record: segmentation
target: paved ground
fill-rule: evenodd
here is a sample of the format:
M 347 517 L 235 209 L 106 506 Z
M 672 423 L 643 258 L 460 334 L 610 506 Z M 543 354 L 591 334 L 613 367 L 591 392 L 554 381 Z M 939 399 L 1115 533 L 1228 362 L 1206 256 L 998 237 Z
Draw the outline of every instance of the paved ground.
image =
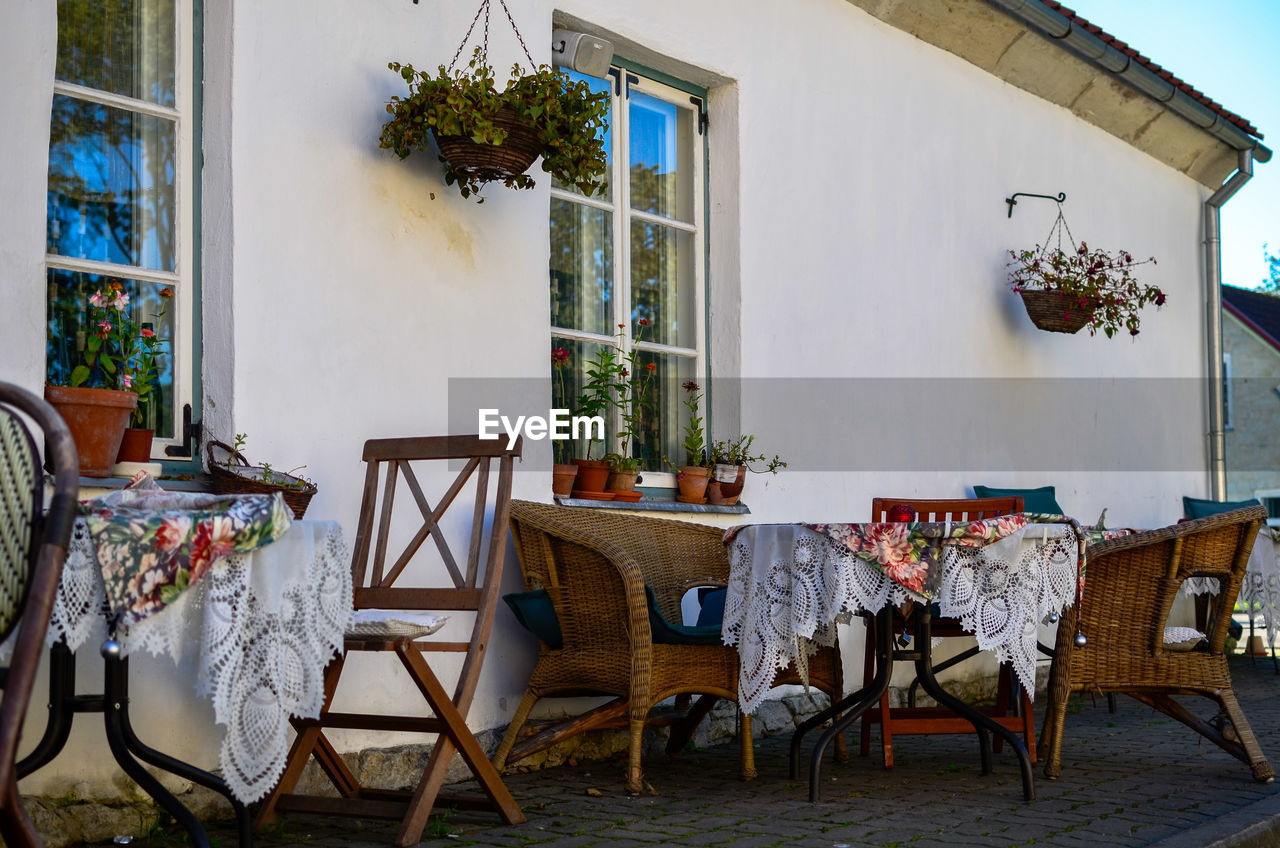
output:
M 510 776 L 507 783 L 528 817 L 527 823 L 513 827 L 498 825 L 495 816 L 473 812 L 446 814 L 430 821 L 424 845 L 547 846 L 551 848 L 694 846 L 841 848 L 848 846 L 1133 846 L 1280 845 L 1280 786 L 1253 783 L 1248 768 L 1187 729 L 1130 699 L 1121 698 L 1117 715 L 1108 714 L 1104 699 L 1078 699 L 1067 722 L 1063 778 L 1048 782 L 1037 769 L 1037 802 L 1024 805 L 1013 755 L 997 755 L 994 774 L 982 777 L 973 736 L 902 737 L 895 740 L 896 768 L 886 773 L 875 756 L 824 768 L 823 801 L 809 804 L 806 783 L 786 778 L 787 737 L 774 737 L 758 743 L 759 780 L 740 783 L 734 744 L 647 761 L 646 777 L 654 793 L 632 798 L 623 791 L 621 760 Z M 1237 693 L 1265 751 L 1280 761 L 1280 680 L 1268 662 L 1238 657 L 1232 663 Z M 288 818 L 281 828 L 257 840 L 268 848 L 286 843 L 331 848 L 361 848 L 390 845 L 394 831 L 390 824 L 317 818 Z M 219 824 L 212 829 L 220 846 L 236 845 L 233 831 Z M 134 845 L 155 846 L 180 842 L 154 838 Z M 1206 717 L 1213 712 L 1205 700 L 1193 708 Z

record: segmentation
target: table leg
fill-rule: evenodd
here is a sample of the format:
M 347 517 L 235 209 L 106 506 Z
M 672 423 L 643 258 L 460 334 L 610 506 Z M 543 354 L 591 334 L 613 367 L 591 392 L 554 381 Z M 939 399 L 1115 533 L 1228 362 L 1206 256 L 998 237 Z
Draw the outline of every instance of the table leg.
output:
M 234 796 L 224 781 L 212 774 L 150 747 L 138 738 L 131 725 L 128 708 L 128 658 L 108 656 L 104 653 L 107 669 L 107 697 L 114 703 L 118 702 L 119 706 L 116 710 L 118 731 L 125 748 L 139 759 L 153 766 L 185 778 L 220 794 L 228 800 L 236 817 L 241 848 L 252 848 L 252 823 L 247 807 Z M 113 732 L 109 723 L 108 734 Z
M 916 662 L 917 677 L 925 691 L 939 703 L 972 723 L 979 736 L 984 775 L 989 772 L 991 761 L 990 737 L 987 731 L 995 733 L 1010 744 L 1019 759 L 1025 800 L 1031 803 L 1035 798 L 1033 776 L 1029 754 L 1021 738 L 1014 733 L 946 691 L 939 683 L 934 675 L 931 660 L 931 612 L 929 604 L 917 604 L 915 614 L 915 638 L 919 640 L 919 653 Z
M 76 708 L 78 703 L 88 703 L 90 699 L 75 696 L 76 671 L 74 655 L 64 641 L 60 641 L 50 650 L 48 720 L 43 735 L 33 750 L 15 765 L 19 778 L 29 775 L 53 760 L 62 749 L 69 737 L 75 712 L 88 710 Z M 101 699 L 97 698 L 95 711 L 101 709 Z
M 811 755 L 809 774 L 810 781 L 809 796 L 811 802 L 818 801 L 821 764 L 826 748 L 832 740 L 876 704 L 887 689 L 892 675 L 892 608 L 887 607 L 876 614 L 877 639 L 876 674 L 870 685 L 855 692 L 801 723 L 793 735 L 790 748 L 790 777 L 798 778 L 801 743 L 804 734 L 838 715 L 840 716 L 819 738 Z

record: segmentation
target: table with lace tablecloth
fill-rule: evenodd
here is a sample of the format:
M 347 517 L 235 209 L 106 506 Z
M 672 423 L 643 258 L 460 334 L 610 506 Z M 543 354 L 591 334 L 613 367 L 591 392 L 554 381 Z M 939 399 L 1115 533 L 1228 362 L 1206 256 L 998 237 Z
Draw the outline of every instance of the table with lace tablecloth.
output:
M 1077 522 L 1062 516 L 1018 515 L 957 523 L 787 524 L 748 525 L 725 533 L 731 568 L 722 634 L 726 644 L 737 645 L 740 659 L 739 704 L 745 713 L 755 712 L 770 688 L 778 670 L 795 661 L 803 673 L 806 658 L 822 644 L 834 644 L 836 625 L 859 613 L 877 613 L 881 636 L 877 641 L 877 682 L 802 725 L 799 734 L 840 712 L 845 717 L 819 741 L 811 762 L 811 797 L 816 798 L 816 772 L 826 740 L 875 704 L 887 688 L 893 660 L 888 633 L 890 610 L 906 601 L 916 601 L 918 652 L 929 666 L 930 604 L 937 604 L 942 615 L 957 619 L 976 636 L 979 646 L 1011 664 L 1028 693 L 1034 692 L 1037 628 L 1076 600 L 1083 585 L 1085 534 Z M 1030 763 L 1022 743 L 945 693 L 931 692 L 941 703 L 1012 742 L 1023 764 L 1024 789 L 1031 798 Z
M 352 613 L 349 556 L 340 526 L 333 521 L 292 521 L 278 495 L 260 500 L 169 493 L 132 496 L 164 499 L 165 510 L 132 504 L 122 507 L 124 492 L 113 502 L 86 502 L 86 513 L 76 521 L 47 636 L 50 647 L 67 655 L 83 646 L 102 647 L 111 686 L 113 660 L 118 667 L 123 702 L 127 705 L 127 656 L 140 650 L 196 665 L 197 693 L 212 700 L 216 722 L 226 728 L 220 751 L 221 775 L 231 796 L 246 804 L 264 796 L 278 780 L 286 759 L 290 716 L 316 718 L 323 702 L 323 669 L 341 648 Z M 147 762 L 168 759 L 139 743 L 127 723 L 127 711 L 121 736 L 130 753 Z M 26 774 L 51 759 L 62 743 L 54 739 L 37 745 L 37 756 L 21 770 Z M 247 521 L 238 520 L 235 510 L 257 509 Z M 59 735 L 53 725 L 70 717 L 54 717 L 46 737 Z

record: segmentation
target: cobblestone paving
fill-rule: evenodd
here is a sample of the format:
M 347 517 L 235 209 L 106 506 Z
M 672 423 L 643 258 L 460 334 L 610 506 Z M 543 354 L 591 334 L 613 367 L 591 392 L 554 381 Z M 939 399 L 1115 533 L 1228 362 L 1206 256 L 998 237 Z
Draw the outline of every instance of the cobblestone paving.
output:
M 896 769 L 882 770 L 877 752 L 867 759 L 854 756 L 849 764 L 824 764 L 821 803 L 808 803 L 806 781 L 787 779 L 787 735 L 760 740 L 756 756 L 760 779 L 745 784 L 737 778 L 736 744 L 648 759 L 645 776 L 653 792 L 633 798 L 623 790 L 623 760 L 510 775 L 507 783 L 529 820 L 516 827 L 501 826 L 494 815 L 475 812 L 445 813 L 431 820 L 423 844 L 570 848 L 678 845 L 697 846 L 840 848 L 847 846 L 1143 846 L 1175 836 L 1194 846 L 1205 825 L 1240 825 L 1280 811 L 1280 786 L 1254 784 L 1247 767 L 1178 724 L 1128 698 L 1119 698 L 1119 713 L 1109 715 L 1104 697 L 1076 699 L 1067 720 L 1063 778 L 1049 782 L 1037 767 L 1037 802 L 1023 804 L 1015 758 L 1008 752 L 996 755 L 994 773 L 982 777 L 973 736 L 898 737 L 895 741 Z M 293 817 L 257 841 L 260 846 L 305 845 L 326 848 L 389 846 L 395 833 L 392 824 L 316 817 Z M 1238 695 L 1265 752 L 1280 759 L 1280 680 L 1268 662 L 1237 658 L 1232 667 Z M 221 846 L 235 845 L 234 831 L 217 822 L 211 831 Z M 1212 712 L 1206 700 L 1192 706 L 1202 716 Z M 162 845 L 156 838 L 136 845 Z

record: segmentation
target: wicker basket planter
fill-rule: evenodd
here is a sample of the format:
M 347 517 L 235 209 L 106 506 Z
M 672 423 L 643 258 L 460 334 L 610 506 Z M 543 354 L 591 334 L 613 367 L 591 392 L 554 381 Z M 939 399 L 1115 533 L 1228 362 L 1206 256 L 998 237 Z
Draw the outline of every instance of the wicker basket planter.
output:
M 296 519 L 302 519 L 309 503 L 317 490 L 316 485 L 290 474 L 267 469 L 261 466 L 252 466 L 244 455 L 222 442 L 215 440 L 208 443 L 206 447 L 209 468 L 215 494 L 268 494 L 281 493 Z M 222 462 L 216 460 L 214 454 L 215 447 L 227 453 L 227 459 Z
M 436 141 L 444 157 L 458 171 L 482 181 L 499 181 L 522 174 L 528 170 L 540 154 L 542 148 L 536 132 L 518 118 L 512 106 L 502 106 L 494 120 L 494 124 L 508 133 L 501 145 L 477 143 L 468 136 L 436 134 Z
M 1081 306 L 1079 297 L 1054 291 L 1026 289 L 1020 292 L 1023 303 L 1030 318 L 1037 328 L 1048 331 L 1073 334 L 1089 324 L 1098 303 L 1094 300 L 1087 300 L 1085 306 Z

